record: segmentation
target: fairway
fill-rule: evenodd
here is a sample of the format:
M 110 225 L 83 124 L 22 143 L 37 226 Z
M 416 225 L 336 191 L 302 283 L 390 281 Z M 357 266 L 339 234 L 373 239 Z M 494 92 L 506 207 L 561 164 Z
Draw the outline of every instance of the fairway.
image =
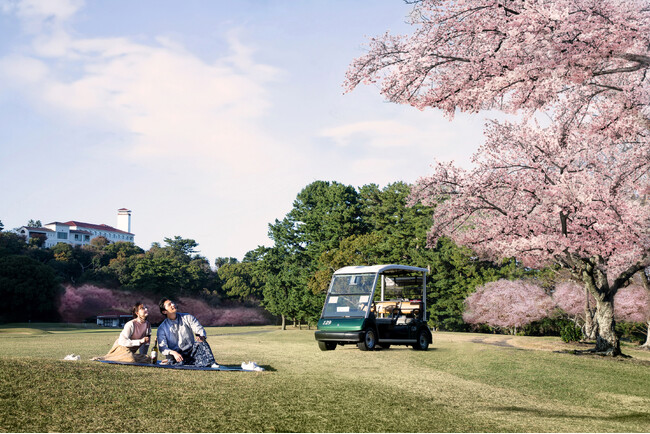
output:
M 434 333 L 434 343 L 428 352 L 418 352 L 402 346 L 374 352 L 361 352 L 351 345 L 328 352 L 319 351 L 311 329 L 279 331 L 277 327 L 206 328 L 218 363 L 235 365 L 251 359 L 267 369 L 263 372 L 227 372 L 179 371 L 108 365 L 90 361 L 90 357 L 105 354 L 119 333 L 117 329 L 86 329 L 53 325 L 31 326 L 23 324 L 0 329 L 0 427 L 1 431 L 150 432 L 440 432 L 495 431 L 650 432 L 650 356 L 626 346 L 623 350 L 635 358 L 622 360 L 564 354 L 536 348 L 562 347 L 559 338 L 516 337 L 455 333 Z M 81 361 L 61 361 L 70 352 L 83 356 Z

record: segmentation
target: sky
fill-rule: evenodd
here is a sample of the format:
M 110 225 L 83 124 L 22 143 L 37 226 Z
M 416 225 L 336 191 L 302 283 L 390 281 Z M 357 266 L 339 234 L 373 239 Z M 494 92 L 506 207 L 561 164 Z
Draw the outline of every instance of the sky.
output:
M 406 20 L 412 7 L 400 0 L 185 0 L 181 2 L 166 0 L 0 0 L 0 218 L 6 231 L 26 224 L 31 218 L 46 223 L 71 220 L 117 226 L 117 209 L 130 208 L 135 243 L 144 249 L 173 236 L 195 239 L 200 253 L 214 263 L 215 257 L 241 257 L 259 245 L 272 246 L 267 225 L 287 215 L 299 191 L 314 180 L 335 181 L 356 187 L 372 183 L 383 187 L 398 180 L 410 183 L 431 173 L 431 165 L 437 160 L 468 166 L 472 152 L 483 142 L 484 115 L 457 115 L 451 123 L 440 112 L 387 103 L 374 86 L 363 86 L 344 94 L 344 74 L 353 59 L 365 53 L 368 38 L 386 33 L 407 34 L 411 29 Z

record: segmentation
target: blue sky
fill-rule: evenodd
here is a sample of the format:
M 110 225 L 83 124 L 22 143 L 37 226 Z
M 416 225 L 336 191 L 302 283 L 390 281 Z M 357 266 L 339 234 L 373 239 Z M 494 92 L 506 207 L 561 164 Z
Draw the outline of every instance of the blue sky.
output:
M 73 220 L 116 225 L 117 208 L 131 208 L 136 244 L 146 249 L 153 243 L 176 235 L 197 240 L 200 252 L 213 262 L 216 256 L 241 256 L 258 245 L 273 245 L 267 237 L 268 223 L 284 217 L 300 189 L 314 180 L 337 181 L 358 187 L 372 182 L 383 186 L 396 181 L 412 182 L 429 173 L 434 160 L 453 160 L 464 166 L 482 141 L 483 116 L 457 116 L 451 123 L 439 113 L 386 103 L 372 85 L 343 95 L 343 77 L 350 61 L 363 53 L 367 37 L 385 33 L 408 33 L 406 19 L 411 7 L 400 0 L 246 1 L 197 0 L 173 1 L 0 0 L 0 218 L 6 230 L 23 225 L 31 218 L 45 222 Z

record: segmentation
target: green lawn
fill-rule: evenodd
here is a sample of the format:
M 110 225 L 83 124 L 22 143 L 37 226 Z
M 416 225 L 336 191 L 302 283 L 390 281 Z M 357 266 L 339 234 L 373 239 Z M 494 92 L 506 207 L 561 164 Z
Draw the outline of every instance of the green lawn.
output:
M 434 344 L 427 353 L 400 347 L 367 353 L 348 346 L 329 352 L 319 352 L 312 331 L 291 329 L 283 332 L 274 327 L 208 328 L 209 341 L 220 364 L 237 364 L 250 359 L 267 368 L 266 372 L 200 372 L 108 365 L 87 360 L 108 351 L 119 330 L 87 329 L 54 325 L 22 325 L 0 328 L 0 431 L 120 432 L 295 432 L 442 432 L 493 431 L 650 432 L 650 355 L 624 348 L 634 359 L 618 360 L 504 346 L 505 336 L 446 333 L 434 333 Z M 556 338 L 516 338 L 507 342 L 530 348 L 543 348 L 556 343 Z M 61 361 L 69 353 L 81 354 L 82 361 Z

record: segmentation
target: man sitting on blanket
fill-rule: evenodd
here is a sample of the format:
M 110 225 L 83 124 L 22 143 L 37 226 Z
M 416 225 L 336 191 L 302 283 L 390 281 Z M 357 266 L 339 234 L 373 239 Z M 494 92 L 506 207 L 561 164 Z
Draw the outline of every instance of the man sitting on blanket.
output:
M 206 333 L 204 329 L 195 317 L 189 314 L 177 312 L 176 306 L 169 298 L 162 298 L 159 303 L 160 312 L 167 317 L 158 327 L 157 336 L 160 352 L 165 355 L 169 363 L 205 367 L 217 367 L 212 351 L 206 340 Z

